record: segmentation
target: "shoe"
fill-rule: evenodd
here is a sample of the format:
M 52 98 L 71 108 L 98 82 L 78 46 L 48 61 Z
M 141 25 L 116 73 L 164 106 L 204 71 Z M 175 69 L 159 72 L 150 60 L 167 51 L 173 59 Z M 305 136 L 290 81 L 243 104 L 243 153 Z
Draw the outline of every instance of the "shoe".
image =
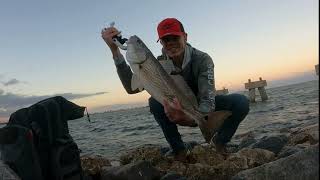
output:
M 185 162 L 187 162 L 189 156 L 191 152 L 189 151 L 191 150 L 185 149 L 180 151 L 176 153 L 175 153 L 171 150 L 170 150 L 164 155 L 166 158 L 173 159 L 176 161 Z
M 174 154 L 172 150 L 171 149 L 167 151 L 164 155 L 164 157 L 169 158 L 173 158 L 174 156 Z
M 188 156 L 190 155 L 190 151 L 186 150 L 182 150 L 180 151 L 174 155 L 174 160 L 182 162 L 187 162 L 188 160 Z

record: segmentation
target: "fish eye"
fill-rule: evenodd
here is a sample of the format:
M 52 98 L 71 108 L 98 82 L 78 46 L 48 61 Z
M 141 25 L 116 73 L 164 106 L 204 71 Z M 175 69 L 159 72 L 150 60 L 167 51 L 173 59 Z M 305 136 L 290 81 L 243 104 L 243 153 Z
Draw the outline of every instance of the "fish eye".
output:
M 141 44 L 143 42 L 139 39 L 137 39 L 137 43 Z

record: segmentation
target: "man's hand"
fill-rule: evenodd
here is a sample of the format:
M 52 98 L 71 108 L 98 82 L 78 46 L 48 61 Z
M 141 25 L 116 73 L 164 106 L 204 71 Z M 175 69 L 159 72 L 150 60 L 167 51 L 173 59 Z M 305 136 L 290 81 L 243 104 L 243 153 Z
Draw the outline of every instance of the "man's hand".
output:
M 169 102 L 168 100 L 164 99 L 163 103 L 164 107 L 164 110 L 166 114 L 170 121 L 176 124 L 183 126 L 195 126 L 195 122 L 182 111 L 182 107 L 180 103 L 177 99 L 178 98 L 174 98 L 173 102 Z
M 115 28 L 113 27 L 107 27 L 109 28 L 104 28 L 101 32 L 101 36 L 106 43 L 109 47 L 114 57 L 117 57 L 120 52 L 118 46 L 113 42 L 112 37 L 116 36 L 117 35 L 121 33 Z

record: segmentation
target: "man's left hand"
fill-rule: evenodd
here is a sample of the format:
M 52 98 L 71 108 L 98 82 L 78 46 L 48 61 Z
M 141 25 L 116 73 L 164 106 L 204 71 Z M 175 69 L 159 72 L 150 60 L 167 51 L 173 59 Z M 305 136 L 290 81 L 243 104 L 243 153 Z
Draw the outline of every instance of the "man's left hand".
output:
M 177 98 L 174 98 L 173 102 L 169 102 L 168 100 L 164 99 L 163 103 L 164 107 L 164 110 L 166 114 L 170 121 L 176 124 L 183 126 L 194 126 L 195 124 L 194 120 L 193 120 L 189 117 L 182 111 L 182 107 L 180 103 Z

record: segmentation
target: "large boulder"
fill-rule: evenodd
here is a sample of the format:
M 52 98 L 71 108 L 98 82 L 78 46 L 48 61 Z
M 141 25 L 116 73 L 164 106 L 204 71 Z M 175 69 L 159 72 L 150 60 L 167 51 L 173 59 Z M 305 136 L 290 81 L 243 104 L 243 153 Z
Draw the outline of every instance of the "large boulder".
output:
M 315 144 L 319 142 L 319 124 L 317 123 L 303 128 L 295 131 L 291 133 L 290 137 L 289 135 L 288 145 L 294 145 L 307 143 L 311 145 Z
M 81 161 L 81 164 L 84 174 L 89 177 L 99 177 L 101 176 L 102 168 L 106 166 L 111 166 L 111 164 L 109 160 L 101 156 L 95 155 L 97 156 L 92 155 L 92 156 L 85 155 L 85 156 L 80 157 Z
M 298 152 L 299 152 L 304 149 L 304 148 L 297 146 L 289 146 L 291 145 L 283 147 L 281 151 L 280 151 L 277 156 L 278 160 L 279 158 L 283 158 L 289 156 Z
M 286 179 L 295 180 L 307 179 L 310 180 L 319 180 L 319 145 L 316 145 L 309 148 L 303 150 L 286 158 L 282 158 L 272 162 L 250 169 L 242 171 L 232 178 L 232 180 L 271 180 L 275 179 L 280 180 L 288 180 Z
M 187 178 L 180 175 L 176 173 L 172 172 L 168 172 L 167 174 L 160 178 L 162 179 L 159 180 L 187 180 Z
M 164 156 L 161 152 L 161 148 L 153 146 L 145 146 L 132 150 L 128 153 L 121 156 L 121 160 L 123 164 L 133 165 L 142 160 L 148 161 L 152 165 L 163 175 L 173 172 L 181 178 L 185 177 L 189 179 L 202 180 L 215 178 L 216 179 L 229 179 L 240 171 L 250 168 L 256 167 L 274 160 L 276 155 L 270 151 L 258 148 L 254 149 L 246 148 L 242 149 L 236 153 L 230 153 L 226 156 L 219 153 L 215 150 L 213 146 L 207 145 L 198 145 L 191 149 L 190 152 L 184 162 L 177 161 L 173 158 Z M 121 167 L 116 168 L 112 167 L 109 171 L 118 173 Z M 115 173 L 109 173 L 109 178 Z
M 273 161 L 275 158 L 275 154 L 272 152 L 268 150 L 256 148 L 255 149 L 245 148 L 234 154 L 232 154 L 228 157 L 227 161 L 230 161 L 237 164 L 241 169 L 246 169 L 255 167 Z
M 138 180 L 136 179 L 143 180 L 149 180 L 160 179 L 161 177 L 161 173 L 154 167 L 152 165 L 149 161 L 136 161 L 138 162 L 131 163 L 123 166 L 113 167 L 105 167 L 103 170 L 101 177 L 102 180 Z
M 236 135 L 238 136 L 236 137 L 241 139 L 241 141 L 239 145 L 239 149 L 245 148 L 248 147 L 257 142 L 257 139 L 256 141 L 254 133 L 250 131 L 251 132 L 248 132 L 244 134 Z
M 224 159 L 224 156 L 216 152 L 215 149 L 214 149 L 209 146 L 204 146 L 198 145 L 193 148 L 191 154 L 191 159 L 194 161 L 190 163 L 199 163 L 213 166 L 214 165 L 221 163 Z
M 225 157 L 215 151 L 212 147 L 208 146 L 196 146 L 191 152 L 190 156 L 191 156 L 188 162 L 170 161 L 168 158 L 155 166 L 162 172 L 174 172 L 189 179 L 199 180 L 216 179 L 230 179 L 234 175 L 243 170 L 261 165 L 269 162 L 275 159 L 274 153 L 267 150 L 259 149 L 251 149 L 245 148 L 241 150 L 236 153 L 232 153 Z
M 265 149 L 275 153 L 276 154 L 278 154 L 288 141 L 288 137 L 284 135 L 280 134 L 281 135 L 267 136 L 266 136 L 261 139 L 257 142 L 252 145 L 252 148 L 256 148 Z
M 120 164 L 123 165 L 128 164 L 133 162 L 142 161 L 146 160 L 150 162 L 154 165 L 162 161 L 163 161 L 164 158 L 163 153 L 160 146 L 152 145 L 146 145 L 130 150 L 126 152 L 120 156 Z

